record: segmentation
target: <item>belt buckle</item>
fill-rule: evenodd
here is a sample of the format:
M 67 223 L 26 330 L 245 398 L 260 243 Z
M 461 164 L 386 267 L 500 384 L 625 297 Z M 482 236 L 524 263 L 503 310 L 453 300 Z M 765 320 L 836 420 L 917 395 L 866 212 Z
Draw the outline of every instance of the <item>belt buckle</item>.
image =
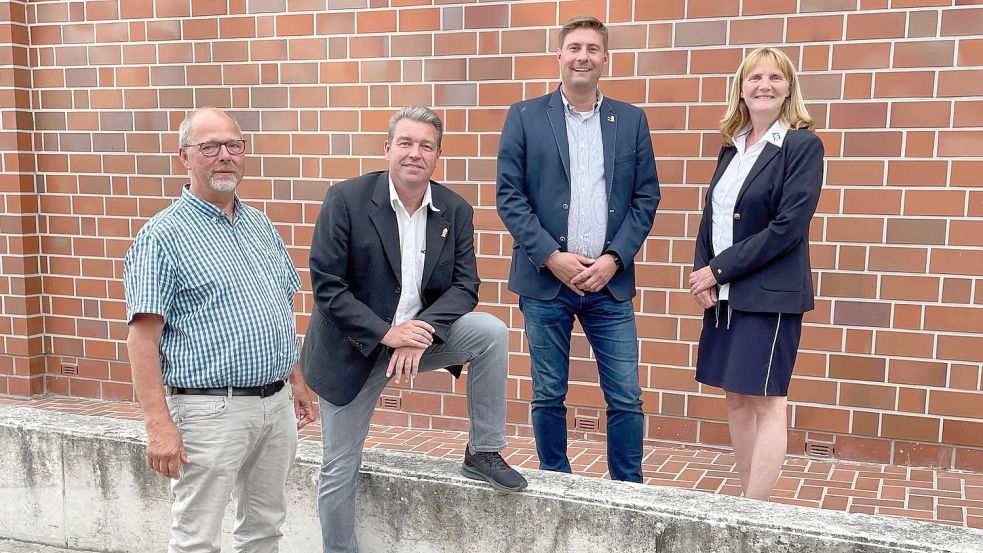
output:
M 277 391 L 276 386 L 279 381 L 274 381 L 274 382 L 263 385 L 260 388 L 260 397 L 265 398 L 274 395 Z

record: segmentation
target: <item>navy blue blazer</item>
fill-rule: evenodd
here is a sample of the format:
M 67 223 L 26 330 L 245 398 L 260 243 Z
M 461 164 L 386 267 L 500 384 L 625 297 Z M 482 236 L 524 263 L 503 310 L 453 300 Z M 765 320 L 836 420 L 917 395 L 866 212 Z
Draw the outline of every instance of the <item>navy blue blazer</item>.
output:
M 401 259 L 398 223 L 390 201 L 388 172 L 373 172 L 329 187 L 315 226 L 310 253 L 310 268 L 314 305 L 301 355 L 301 364 L 307 384 L 321 397 L 336 405 L 346 405 L 354 399 L 363 386 L 375 361 L 386 348 L 381 341 L 390 328 L 401 294 Z M 431 181 L 432 203 L 440 211 L 427 213 L 426 244 L 422 280 L 422 310 L 414 319 L 424 320 L 435 328 L 434 339 L 437 344 L 446 340 L 449 325 L 477 306 L 479 282 L 473 246 L 473 209 L 464 199 L 446 187 Z M 456 376 L 460 376 L 461 366 L 447 368 Z
M 719 285 L 730 283 L 729 303 L 733 309 L 752 312 L 803 313 L 815 308 L 808 239 L 810 222 L 816 210 L 824 177 L 824 148 L 818 137 L 808 129 L 788 130 L 781 148 L 767 142 L 739 191 L 734 211 L 733 225 L 734 245 L 714 256 L 712 246 L 712 195 L 715 187 L 736 152 L 734 145 L 721 148 L 716 168 L 708 190 L 696 244 L 694 271 L 710 265 Z
M 557 250 L 565 251 L 570 197 L 570 160 L 563 101 L 558 90 L 550 94 L 512 105 L 507 115 L 501 137 L 497 163 L 497 210 L 514 241 L 508 289 L 520 295 L 543 300 L 554 299 L 563 284 L 544 266 L 547 257 Z M 603 154 L 608 203 L 608 214 L 604 250 L 616 253 L 624 265 L 610 280 L 607 289 L 616 300 L 623 301 L 635 296 L 634 258 L 651 229 L 660 197 L 659 187 L 647 118 L 642 110 L 634 106 L 605 97 L 600 108 Z

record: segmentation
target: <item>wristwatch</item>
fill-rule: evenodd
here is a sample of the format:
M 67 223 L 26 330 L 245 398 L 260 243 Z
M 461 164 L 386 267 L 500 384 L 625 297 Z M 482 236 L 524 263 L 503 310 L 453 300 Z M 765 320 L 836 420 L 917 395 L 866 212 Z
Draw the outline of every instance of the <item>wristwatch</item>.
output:
M 614 250 L 609 250 L 602 253 L 602 255 L 607 254 L 611 255 L 615 261 L 616 265 L 619 270 L 623 270 L 625 268 L 623 262 L 620 257 Z

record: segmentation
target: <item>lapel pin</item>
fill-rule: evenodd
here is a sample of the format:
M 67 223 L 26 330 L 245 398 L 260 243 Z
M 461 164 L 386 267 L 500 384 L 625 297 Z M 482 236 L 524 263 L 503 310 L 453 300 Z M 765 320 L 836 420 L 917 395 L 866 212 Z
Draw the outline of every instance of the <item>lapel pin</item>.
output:
M 606 118 L 609 122 L 614 123 L 615 121 L 615 115 L 610 115 Z
M 441 236 L 442 238 L 446 238 L 448 231 L 447 227 L 442 230 Z
M 774 142 L 775 141 L 779 141 L 781 137 L 781 134 L 777 132 L 773 132 L 775 133 L 772 133 Z

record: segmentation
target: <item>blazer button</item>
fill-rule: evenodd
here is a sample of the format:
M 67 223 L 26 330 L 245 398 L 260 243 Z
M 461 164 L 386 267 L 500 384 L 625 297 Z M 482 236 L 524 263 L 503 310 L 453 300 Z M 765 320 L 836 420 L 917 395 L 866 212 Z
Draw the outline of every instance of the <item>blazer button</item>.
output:
M 401 294 L 401 287 L 396 287 L 394 291 L 395 291 L 396 294 Z
M 569 208 L 568 204 L 565 203 L 561 205 L 563 210 L 567 210 Z
M 610 209 L 609 212 L 609 213 L 614 214 L 615 212 L 615 210 L 614 209 Z
M 741 218 L 741 214 L 739 213 L 734 213 L 733 218 L 735 220 L 739 221 Z
M 558 238 L 560 242 L 565 242 L 566 240 L 567 239 L 563 236 L 562 236 Z

